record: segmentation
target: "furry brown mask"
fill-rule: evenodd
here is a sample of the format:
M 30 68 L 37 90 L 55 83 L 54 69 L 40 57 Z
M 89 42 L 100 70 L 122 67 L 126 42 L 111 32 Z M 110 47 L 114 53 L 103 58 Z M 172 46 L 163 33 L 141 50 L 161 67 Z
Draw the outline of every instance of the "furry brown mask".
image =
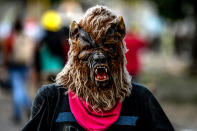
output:
M 125 97 L 129 95 L 131 86 L 130 82 L 130 78 L 125 68 L 125 55 L 124 57 L 125 49 L 123 39 L 125 35 L 125 27 L 124 22 L 122 17 L 118 17 L 105 7 L 101 6 L 96 6 L 88 10 L 83 18 L 79 23 L 73 22 L 70 27 L 70 42 L 69 59 L 62 71 L 58 74 L 56 79 L 58 84 L 60 84 L 72 91 L 79 97 L 83 98 L 93 109 L 98 110 L 102 109 L 105 110 L 109 110 L 115 105 L 118 100 L 122 101 Z

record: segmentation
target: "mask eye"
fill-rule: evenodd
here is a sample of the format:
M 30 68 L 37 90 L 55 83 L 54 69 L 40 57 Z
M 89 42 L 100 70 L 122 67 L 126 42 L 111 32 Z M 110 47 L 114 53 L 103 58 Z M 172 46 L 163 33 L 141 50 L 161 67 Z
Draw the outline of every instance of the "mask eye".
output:
M 112 35 L 113 34 L 113 30 L 111 28 L 107 31 L 107 35 Z

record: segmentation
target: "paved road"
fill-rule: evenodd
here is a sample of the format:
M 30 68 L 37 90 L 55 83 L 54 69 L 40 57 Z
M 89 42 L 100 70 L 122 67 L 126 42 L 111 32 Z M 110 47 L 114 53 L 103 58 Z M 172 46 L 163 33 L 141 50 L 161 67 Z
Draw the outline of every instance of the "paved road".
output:
M 20 124 L 15 124 L 12 120 L 12 103 L 11 94 L 8 92 L 6 92 L 0 89 L 0 131 L 20 131 L 27 121 L 28 120 L 25 116 L 25 114 L 22 121 Z

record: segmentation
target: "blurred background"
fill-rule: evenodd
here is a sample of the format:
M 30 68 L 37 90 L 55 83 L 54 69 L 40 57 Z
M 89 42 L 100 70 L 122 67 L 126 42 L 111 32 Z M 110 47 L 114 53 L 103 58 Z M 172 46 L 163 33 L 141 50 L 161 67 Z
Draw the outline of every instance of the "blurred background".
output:
M 69 49 L 68 39 L 69 25 L 72 20 L 79 21 L 84 12 L 90 7 L 98 4 L 107 6 L 113 10 L 118 15 L 122 15 L 126 24 L 127 32 L 125 39 L 126 46 L 129 50 L 126 54 L 128 71 L 135 81 L 145 85 L 151 90 L 158 100 L 172 123 L 174 127 L 177 131 L 197 131 L 197 0 L 102 0 L 12 0 L 0 0 L 0 93 L 0 131 L 19 131 L 27 122 L 29 118 L 31 103 L 35 96 L 36 91 L 43 85 L 54 82 L 55 76 L 63 67 L 67 60 L 67 53 Z

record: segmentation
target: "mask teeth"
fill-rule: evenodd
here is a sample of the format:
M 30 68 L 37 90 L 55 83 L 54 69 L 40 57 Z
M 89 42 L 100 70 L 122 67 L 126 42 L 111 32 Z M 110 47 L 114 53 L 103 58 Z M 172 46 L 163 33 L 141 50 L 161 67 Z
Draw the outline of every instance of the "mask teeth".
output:
M 107 72 L 107 68 L 105 68 L 106 74 Z
M 95 71 L 96 75 L 98 72 L 99 67 L 100 68 L 104 68 L 106 73 L 107 73 L 107 68 L 105 67 L 100 66 L 96 67 Z

